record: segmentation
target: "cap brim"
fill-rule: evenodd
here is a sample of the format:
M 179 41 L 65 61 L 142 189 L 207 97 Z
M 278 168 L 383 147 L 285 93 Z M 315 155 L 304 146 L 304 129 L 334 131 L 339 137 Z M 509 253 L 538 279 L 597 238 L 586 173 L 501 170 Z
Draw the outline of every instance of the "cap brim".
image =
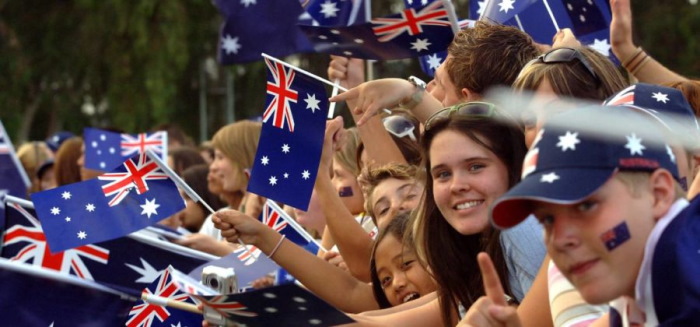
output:
M 587 197 L 603 185 L 615 172 L 615 168 L 586 169 L 576 168 L 561 168 L 552 170 L 536 172 L 528 176 L 498 199 L 491 208 L 491 221 L 494 226 L 501 229 L 513 227 L 521 222 L 532 213 L 532 202 L 535 201 L 562 204 L 569 204 L 577 202 Z M 550 183 L 545 175 L 551 177 L 553 172 L 558 177 Z

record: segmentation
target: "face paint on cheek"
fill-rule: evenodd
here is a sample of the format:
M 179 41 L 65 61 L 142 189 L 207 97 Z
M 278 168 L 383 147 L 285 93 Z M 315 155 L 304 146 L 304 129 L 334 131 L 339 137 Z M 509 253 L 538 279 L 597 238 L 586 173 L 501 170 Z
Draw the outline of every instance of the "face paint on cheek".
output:
M 354 194 L 352 188 L 353 187 L 347 186 L 343 186 L 345 187 L 341 187 L 338 193 L 340 197 L 352 197 Z
M 630 235 L 629 230 L 627 224 L 623 220 L 623 222 L 609 230 L 605 232 L 601 235 L 601 240 L 605 245 L 608 251 L 611 251 L 618 247 L 630 239 Z

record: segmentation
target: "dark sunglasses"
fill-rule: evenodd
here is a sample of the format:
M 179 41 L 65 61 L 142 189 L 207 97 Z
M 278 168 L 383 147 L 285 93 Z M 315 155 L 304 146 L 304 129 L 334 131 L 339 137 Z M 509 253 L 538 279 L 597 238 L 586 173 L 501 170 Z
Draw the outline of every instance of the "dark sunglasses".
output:
M 415 136 L 414 131 L 416 127 L 411 120 L 405 117 L 401 116 L 394 115 L 382 119 L 383 124 L 386 130 L 393 135 L 399 138 L 402 138 L 407 136 L 413 141 L 417 141 Z
M 578 60 L 594 78 L 597 83 L 601 83 L 599 78 L 586 58 L 582 54 L 581 52 L 575 49 L 571 48 L 557 48 L 539 56 L 532 61 L 538 61 L 546 64 L 555 63 L 566 63 Z
M 460 116 L 490 117 L 491 117 L 495 114 L 495 105 L 491 103 L 475 101 L 473 102 L 462 103 L 449 107 L 445 108 L 435 113 L 426 120 L 425 127 L 425 131 L 428 131 L 436 122 L 450 117 L 456 114 Z

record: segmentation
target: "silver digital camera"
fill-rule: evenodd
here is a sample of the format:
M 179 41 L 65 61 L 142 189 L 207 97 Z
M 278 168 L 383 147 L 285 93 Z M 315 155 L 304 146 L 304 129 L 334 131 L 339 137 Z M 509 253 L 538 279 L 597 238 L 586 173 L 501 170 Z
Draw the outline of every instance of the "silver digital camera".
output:
M 202 284 L 220 293 L 225 295 L 227 294 L 238 293 L 238 282 L 237 277 L 233 268 L 224 268 L 216 266 L 205 266 L 202 272 Z

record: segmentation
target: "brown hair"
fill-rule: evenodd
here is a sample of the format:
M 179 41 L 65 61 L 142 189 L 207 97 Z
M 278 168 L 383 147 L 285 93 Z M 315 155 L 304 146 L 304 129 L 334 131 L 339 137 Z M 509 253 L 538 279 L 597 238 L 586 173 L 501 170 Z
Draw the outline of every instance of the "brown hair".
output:
M 365 200 L 365 212 L 374 220 L 376 226 L 376 220 L 372 205 L 373 200 L 371 195 L 377 185 L 384 181 L 391 178 L 402 180 L 418 180 L 418 169 L 416 166 L 396 163 L 389 163 L 384 165 L 376 167 L 367 167 L 363 168 L 362 172 L 358 178 L 358 182 L 362 188 Z
M 197 194 L 201 196 L 202 200 L 208 204 L 212 209 L 216 211 L 226 206 L 226 204 L 219 197 L 208 190 L 207 176 L 209 171 L 208 165 L 204 164 L 194 165 L 184 170 L 181 174 L 182 178 Z M 196 203 L 206 215 L 210 212 L 201 201 Z M 199 232 L 201 225 L 199 226 L 183 226 L 192 232 Z
M 597 78 L 592 75 L 581 61 L 573 60 L 568 62 L 546 63 L 539 60 L 534 60 L 522 69 L 513 84 L 513 89 L 535 91 L 546 77 L 556 94 L 571 97 L 598 100 L 602 101 L 629 85 L 627 81 L 608 58 L 594 50 L 587 47 L 577 47 L 573 48 L 582 55 L 590 65 Z
M 448 53 L 452 58 L 445 63 L 446 71 L 458 90 L 465 88 L 480 94 L 490 87 L 498 85 L 510 86 L 516 78 L 523 66 L 538 55 L 538 51 L 532 40 L 528 35 L 514 27 L 499 25 L 493 25 L 483 22 L 477 22 L 473 28 L 467 28 L 459 31 L 448 48 Z
M 442 215 L 434 200 L 433 179 L 431 174 L 426 174 L 426 183 L 422 201 L 416 213 L 412 231 L 418 256 L 428 267 L 452 267 L 448 269 L 435 269 L 432 273 L 437 284 L 441 315 L 446 326 L 455 326 L 454 315 L 460 304 L 468 309 L 484 292 L 481 273 L 476 259 L 478 252 L 485 251 L 491 256 L 506 293 L 512 295 L 508 279 L 509 274 L 500 241 L 500 231 L 494 228 L 489 228 L 479 234 L 469 235 L 462 235 L 451 226 Z M 439 133 L 449 130 L 461 133 L 495 154 L 508 169 L 508 179 L 509 187 L 514 186 L 520 179 L 522 164 L 526 151 L 523 132 L 514 121 L 490 118 L 460 115 L 454 115 L 449 118 L 436 121 L 423 135 L 422 145 L 424 152 L 428 153 L 433 140 Z M 424 168 L 429 171 L 431 166 L 430 157 L 426 156 L 424 160 Z
M 689 80 L 685 81 L 670 82 L 662 84 L 662 85 L 674 88 L 680 90 L 688 101 L 693 109 L 694 112 L 697 117 L 700 117 L 700 80 Z
M 218 130 L 212 138 L 212 146 L 216 149 L 220 151 L 233 163 L 241 170 L 240 175 L 245 176 L 243 170 L 252 168 L 259 140 L 262 125 L 260 122 L 246 121 L 238 121 L 225 126 Z M 247 181 L 242 189 L 246 189 Z
M 55 154 L 54 168 L 56 185 L 60 186 L 78 182 L 81 181 L 80 166 L 76 163 L 82 154 L 81 148 L 83 141 L 81 137 L 71 137 L 63 142 Z
M 355 176 L 359 176 L 360 172 L 359 166 L 356 160 L 356 156 L 359 146 L 361 146 L 362 142 L 359 136 L 359 133 L 355 127 L 353 127 L 346 130 L 347 134 L 345 143 L 342 148 L 335 152 L 333 159 L 339 163 L 349 171 Z
M 188 146 L 181 146 L 169 152 L 168 154 L 172 159 L 173 163 L 173 167 L 171 167 L 178 175 L 182 176 L 183 171 L 192 166 L 206 163 L 201 155 L 196 148 Z

